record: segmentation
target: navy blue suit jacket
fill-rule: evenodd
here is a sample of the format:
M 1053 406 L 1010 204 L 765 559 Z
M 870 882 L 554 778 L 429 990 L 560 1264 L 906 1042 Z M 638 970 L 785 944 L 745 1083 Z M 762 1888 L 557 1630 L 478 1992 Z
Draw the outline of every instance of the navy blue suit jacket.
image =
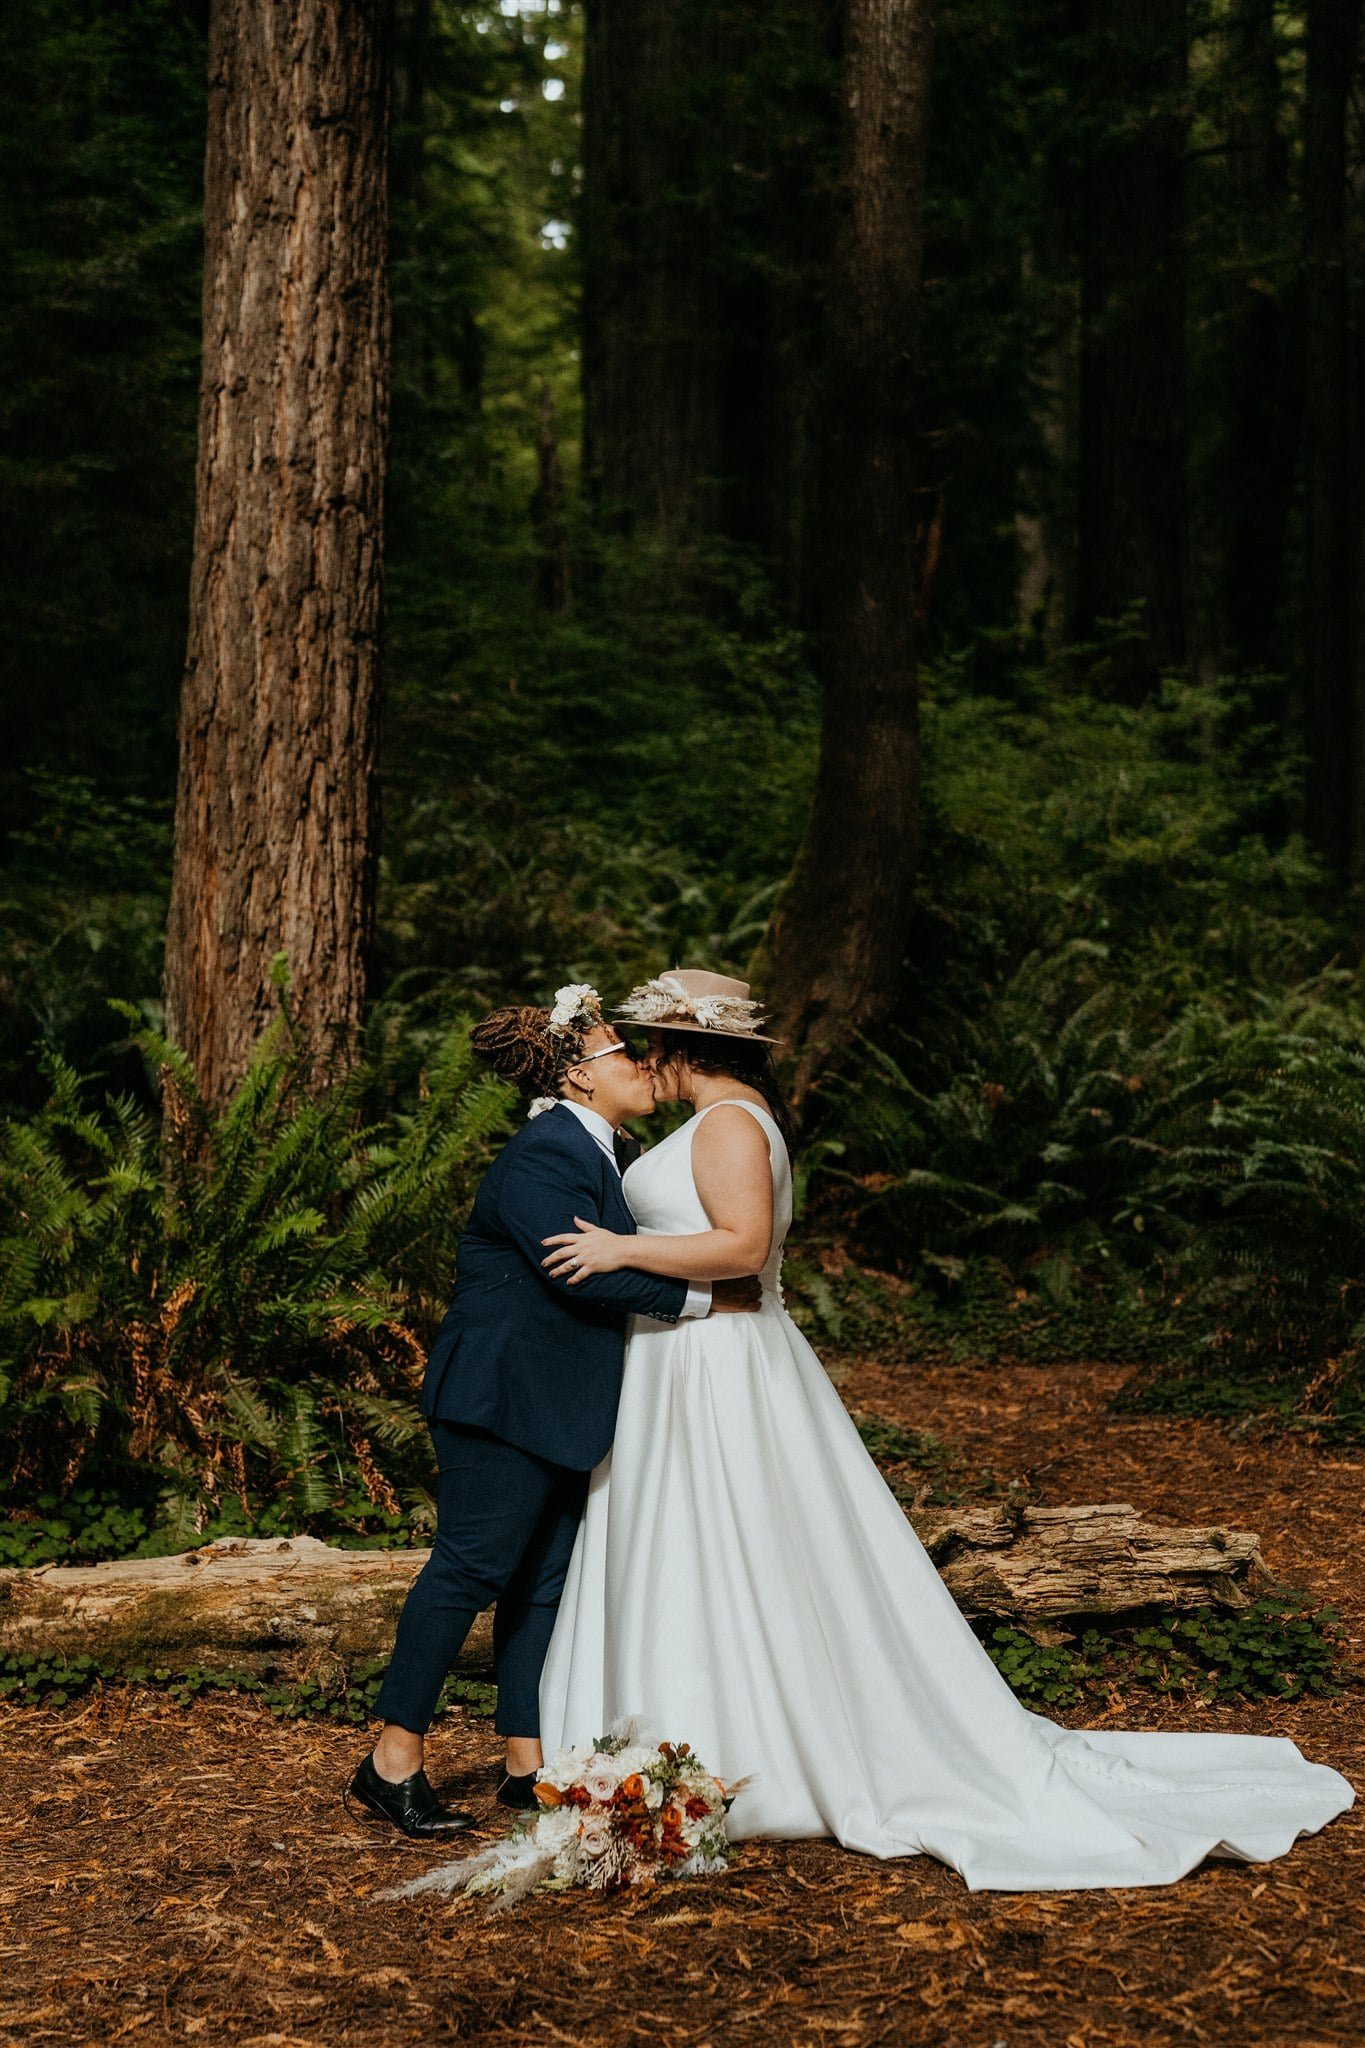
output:
M 615 1167 L 568 1108 L 545 1112 L 518 1130 L 484 1176 L 458 1249 L 455 1291 L 429 1356 L 419 1404 L 425 1417 L 483 1428 L 511 1444 L 572 1469 L 589 1470 L 605 1456 L 614 1435 L 624 1356 L 625 1318 L 632 1313 L 675 1322 L 686 1300 L 686 1283 L 628 1269 L 591 1277 L 575 1287 L 544 1272 L 544 1237 L 573 1230 L 575 1215 L 622 1233 L 636 1232 Z

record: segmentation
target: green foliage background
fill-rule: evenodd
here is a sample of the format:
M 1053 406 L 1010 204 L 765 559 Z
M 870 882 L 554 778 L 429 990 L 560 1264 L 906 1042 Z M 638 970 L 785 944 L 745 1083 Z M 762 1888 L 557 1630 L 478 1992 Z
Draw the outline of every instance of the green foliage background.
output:
M 554 0 L 504 12 L 434 0 L 425 47 L 401 4 L 394 162 L 395 391 L 377 1000 L 365 1070 L 310 1103 L 282 1028 L 220 1127 L 204 1133 L 186 1076 L 182 1151 L 158 1141 L 159 984 L 193 482 L 204 60 L 202 10 L 175 0 L 14 0 L 0 85 L 0 257 L 14 286 L 0 315 L 0 496 L 11 541 L 0 557 L 13 709 L 0 771 L 0 1444 L 24 1533 L 13 1544 L 156 1547 L 250 1523 L 396 1540 L 423 1512 L 424 1455 L 411 1427 L 411 1370 L 444 1300 L 462 1208 L 507 1106 L 469 1073 L 458 1020 L 485 1003 L 585 978 L 611 991 L 676 959 L 743 970 L 798 843 L 814 766 L 819 706 L 805 646 L 776 578 L 743 550 L 603 540 L 576 511 L 580 10 Z M 930 186 L 923 411 L 932 478 L 952 507 L 925 640 L 925 849 L 901 1015 L 876 1045 L 856 1046 L 806 1123 L 792 1301 L 824 1347 L 900 1356 L 1107 1357 L 1145 1367 L 1129 1398 L 1341 1432 L 1360 1427 L 1365 1124 L 1359 898 L 1329 887 L 1303 847 L 1292 635 L 1252 674 L 1175 680 L 1140 710 L 1111 702 L 1108 641 L 1061 649 L 1017 606 L 1018 517 L 1067 494 L 1067 460 L 1047 448 L 1038 402 L 1071 287 L 1048 253 L 1057 177 L 1078 140 L 1072 52 L 1043 8 L 954 0 L 942 11 Z M 1229 286 L 1287 295 L 1298 232 L 1293 193 L 1273 220 L 1240 217 L 1217 133 L 1225 6 L 1196 21 L 1191 154 L 1196 612 L 1212 613 L 1224 497 Z M 725 264 L 782 278 L 797 353 L 810 350 L 822 288 L 798 206 L 772 242 L 762 180 L 822 194 L 827 78 L 788 14 L 730 89 L 768 129 L 759 169 L 727 212 Z M 567 480 L 574 605 L 554 616 L 534 604 L 536 445 L 547 396 Z M 1286 108 L 1300 89 L 1297 16 L 1283 15 Z

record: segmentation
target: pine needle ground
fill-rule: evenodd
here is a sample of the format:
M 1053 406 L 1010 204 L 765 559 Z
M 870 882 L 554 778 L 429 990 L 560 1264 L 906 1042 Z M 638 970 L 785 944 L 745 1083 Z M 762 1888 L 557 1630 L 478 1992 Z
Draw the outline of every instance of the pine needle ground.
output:
M 250 1703 L 213 1699 L 179 1710 L 152 1694 L 114 1687 L 61 1712 L 21 1706 L 3 1711 L 8 1767 L 0 1784 L 0 2040 L 6 2048 L 200 2042 L 243 2048 L 416 2048 L 461 2041 L 505 2048 L 841 2042 L 851 2048 L 1137 2048 L 1137 2043 L 1220 2043 L 1232 2048 L 1324 2048 L 1365 2038 L 1365 1821 L 1359 1808 L 1272 1866 L 1209 1863 L 1173 1888 L 1102 1893 L 970 1895 L 955 1874 L 925 1859 L 881 1865 L 822 1844 L 748 1846 L 734 1872 L 706 1884 L 615 1901 L 550 1897 L 492 1921 L 478 1906 L 377 1903 L 374 1895 L 432 1857 L 347 1818 L 338 1794 L 361 1744 L 356 1731 L 319 1723 L 280 1723 Z M 1272 1566 L 1340 1607 L 1350 1661 L 1365 1666 L 1365 1573 L 1358 1548 L 1365 1451 L 1235 1435 L 1221 1424 L 1105 1412 L 1122 1374 L 1104 1367 L 881 1370 L 862 1364 L 842 1384 L 849 1405 L 943 1435 L 995 1470 L 1028 1479 L 1039 1500 L 1126 1499 L 1177 1520 L 1219 1519 L 1259 1529 Z M 1109 1709 L 1119 1725 L 1214 1727 L 1288 1736 L 1365 1788 L 1365 1735 L 1356 1688 L 1338 1699 L 1205 1708 L 1132 1691 Z M 477 1811 L 487 1839 L 504 1824 L 492 1796 L 497 1741 L 486 1724 L 457 1715 L 442 1725 L 432 1776 Z M 1094 1703 L 1065 1719 L 1094 1722 Z

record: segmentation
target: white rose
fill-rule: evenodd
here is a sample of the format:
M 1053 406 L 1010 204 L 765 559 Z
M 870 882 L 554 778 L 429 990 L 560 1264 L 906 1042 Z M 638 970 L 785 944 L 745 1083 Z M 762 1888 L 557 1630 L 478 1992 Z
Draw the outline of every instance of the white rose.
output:
M 612 1762 L 623 1778 L 634 1774 L 645 1775 L 652 1769 L 659 1766 L 661 1760 L 656 1748 L 642 1744 L 631 1744 L 616 1755 Z
M 550 1019 L 551 1028 L 568 1028 L 582 1009 L 600 1006 L 600 997 L 595 988 L 587 984 L 566 985 L 557 991 Z
M 582 1745 L 559 1750 L 537 1774 L 539 1781 L 549 1784 L 561 1792 L 566 1792 L 575 1784 L 579 1783 L 593 1753 L 589 1746 Z

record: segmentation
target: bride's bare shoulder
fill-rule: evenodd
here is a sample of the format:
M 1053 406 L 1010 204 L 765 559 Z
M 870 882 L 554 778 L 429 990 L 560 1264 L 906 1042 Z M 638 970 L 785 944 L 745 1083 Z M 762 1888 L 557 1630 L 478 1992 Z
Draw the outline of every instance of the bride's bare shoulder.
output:
M 727 1101 L 715 1105 L 695 1121 L 693 1136 L 693 1155 L 743 1157 L 750 1155 L 768 1157 L 768 1136 L 763 1126 L 743 1102 Z M 754 1109 L 764 1108 L 761 1102 L 755 1101 Z

